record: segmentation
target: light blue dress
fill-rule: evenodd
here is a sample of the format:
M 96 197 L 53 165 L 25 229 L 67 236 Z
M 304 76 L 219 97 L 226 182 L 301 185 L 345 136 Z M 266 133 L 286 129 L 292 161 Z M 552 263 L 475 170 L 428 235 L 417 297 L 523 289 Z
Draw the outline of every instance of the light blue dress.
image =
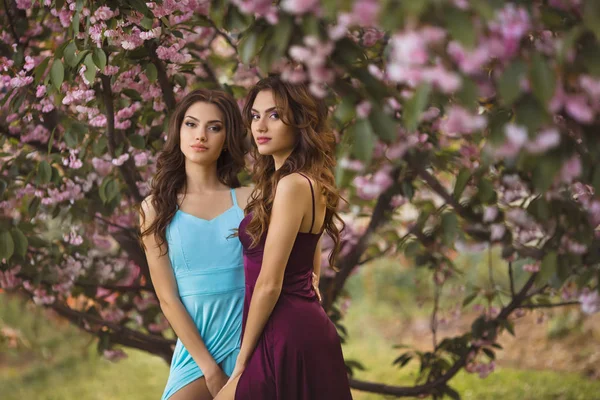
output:
M 240 349 L 245 285 L 241 243 L 238 237 L 230 237 L 245 215 L 237 203 L 235 191 L 231 188 L 232 206 L 227 211 L 210 220 L 201 219 L 178 209 L 167 228 L 166 235 L 168 246 L 168 254 L 176 279 L 181 301 L 194 321 L 209 352 L 227 375 L 231 375 Z M 203 376 L 202 372 L 180 340 L 177 341 L 171 364 L 169 378 L 161 400 L 166 400 L 186 385 Z

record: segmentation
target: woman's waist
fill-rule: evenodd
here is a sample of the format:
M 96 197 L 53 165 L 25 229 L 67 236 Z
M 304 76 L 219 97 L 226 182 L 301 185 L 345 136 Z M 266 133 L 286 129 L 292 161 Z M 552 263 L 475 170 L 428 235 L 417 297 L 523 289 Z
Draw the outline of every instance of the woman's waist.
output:
M 203 295 L 210 295 L 229 292 L 239 290 L 243 290 L 245 286 L 244 272 L 242 266 L 238 265 L 233 267 L 226 267 L 204 268 L 200 270 L 181 271 L 176 273 L 176 280 L 180 296 Z

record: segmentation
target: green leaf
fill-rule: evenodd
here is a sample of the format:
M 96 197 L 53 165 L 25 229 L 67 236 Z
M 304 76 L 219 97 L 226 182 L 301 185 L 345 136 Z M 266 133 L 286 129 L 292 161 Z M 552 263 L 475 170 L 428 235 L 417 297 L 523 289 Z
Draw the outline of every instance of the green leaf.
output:
M 258 53 L 259 47 L 259 36 L 256 32 L 252 31 L 242 37 L 238 46 L 238 53 L 243 64 L 249 64 L 253 57 Z
M 147 77 L 150 82 L 154 82 L 156 81 L 158 76 L 158 72 L 156 67 L 154 63 L 148 63 L 146 67 L 146 73 Z
M 28 242 L 27 238 L 23 233 L 23 232 L 16 227 L 14 227 L 11 232 L 14 243 L 14 253 L 21 257 L 25 257 L 27 250 L 28 246 Z
M 64 79 L 64 67 L 60 59 L 55 59 L 53 63 L 50 71 L 50 75 L 53 86 L 58 90 L 60 90 L 60 87 Z
M 132 146 L 137 149 L 145 149 L 145 138 L 137 134 L 133 134 L 129 136 L 129 140 Z
M 66 63 L 69 67 L 75 67 L 77 64 L 77 57 L 76 55 L 77 51 L 77 47 L 75 41 L 71 41 L 66 47 L 64 51 L 64 59 Z
M 107 62 L 107 58 L 105 53 L 103 49 L 99 48 L 95 48 L 93 54 L 93 60 L 95 64 L 101 72 L 106 66 Z
M 137 101 L 141 101 L 142 99 L 141 95 L 136 91 L 137 90 L 126 88 L 128 89 L 123 89 L 122 93 L 124 94 L 133 100 Z
M 556 157 L 549 155 L 547 156 L 541 157 L 534 167 L 532 174 L 532 180 L 536 190 L 542 193 L 548 190 L 554 181 L 554 179 L 561 167 L 561 161 Z
M 596 1 L 585 1 L 584 4 L 584 8 L 582 14 L 585 27 L 594 33 L 597 41 L 600 41 L 600 2 Z
M 0 234 L 0 259 L 4 259 L 9 260 L 14 253 L 15 248 L 14 243 L 12 236 L 9 231 L 2 231 Z
M 477 298 L 478 294 L 477 292 L 473 292 L 464 299 L 462 305 L 464 307 L 468 305 L 472 302 Z
M 93 58 L 92 54 L 87 54 L 87 55 L 84 60 L 84 65 L 86 66 L 86 70 L 84 73 L 84 75 L 87 81 L 91 83 L 92 85 L 94 81 L 96 76 L 96 66 L 93 60 Z
M 493 184 L 487 179 L 481 179 L 478 183 L 477 187 L 478 191 L 477 195 L 480 200 L 483 204 L 486 204 L 494 201 L 496 196 L 495 190 Z
M 50 58 L 46 56 L 34 70 L 34 82 L 36 85 L 39 84 L 44 75 L 48 65 L 49 65 Z M 5 97 L 9 99 L 10 96 Z
M 442 229 L 443 235 L 443 241 L 446 245 L 450 246 L 454 243 L 456 235 L 458 231 L 458 219 L 456 215 L 451 212 L 447 212 L 442 215 L 441 222 Z
M 42 200 L 38 197 L 33 197 L 30 202 L 28 206 L 28 214 L 30 217 L 34 217 L 37 213 Z
M 140 22 L 140 24 L 144 29 L 149 30 L 153 29 L 153 24 L 154 20 L 153 19 L 148 17 L 144 17 Z
M 44 160 L 43 160 L 38 164 L 37 173 L 37 179 L 38 183 L 43 184 L 49 183 L 52 176 L 52 168 L 48 162 Z
M 106 138 L 106 137 L 102 136 L 92 144 L 92 150 L 95 156 L 99 157 L 103 155 L 105 153 L 108 146 L 108 142 Z
M 471 170 L 464 168 L 459 173 L 456 179 L 453 195 L 455 199 L 459 200 L 472 174 Z
M 383 140 L 388 142 L 392 142 L 397 139 L 398 135 L 398 128 L 395 120 L 380 107 L 373 103 L 372 109 L 369 116 L 369 120 L 374 131 L 376 135 Z
M 370 164 L 375 144 L 375 137 L 372 131 L 372 128 L 368 120 L 364 119 L 358 119 L 356 123 L 348 129 L 352 140 L 352 155 L 357 158 L 365 162 L 366 165 Z
M 270 42 L 263 47 L 260 53 L 258 65 L 260 70 L 266 75 L 271 69 L 271 65 L 277 60 L 281 58 L 281 55 L 278 50 L 275 44 Z
M 540 270 L 536 278 L 536 284 L 543 285 L 547 283 L 550 279 L 557 271 L 558 261 L 558 257 L 556 251 L 549 251 L 544 257 L 541 264 Z
M 102 201 L 106 204 L 115 198 L 118 194 L 118 190 L 119 190 L 117 181 L 110 177 L 106 177 L 102 183 L 99 189 L 99 194 Z
M 272 39 L 280 52 L 283 53 L 288 47 L 289 42 L 292 36 L 294 28 L 294 22 L 290 16 L 281 15 L 278 23 L 275 27 L 275 31 Z
M 404 107 L 404 112 L 403 116 L 406 129 L 411 132 L 415 130 L 418 126 L 420 117 L 428 102 L 429 94 L 431 90 L 431 84 L 421 84 L 416 90 L 412 98 L 407 101 Z
M 526 66 L 521 60 L 516 60 L 508 66 L 500 78 L 498 84 L 498 88 L 503 104 L 509 106 L 513 104 L 513 102 L 517 100 L 521 93 L 520 83 L 526 72 Z
M 550 119 L 545 107 L 544 108 L 536 98 L 530 95 L 525 95 L 520 98 L 515 107 L 517 124 L 526 126 L 529 132 L 535 132 L 545 124 L 549 123 Z
M 546 107 L 554 94 L 556 83 L 555 74 L 550 68 L 548 60 L 545 60 L 543 56 L 538 53 L 534 53 L 532 57 L 532 61 L 530 73 L 531 86 L 534 94 L 541 103 Z
M 6 181 L 2 179 L 0 179 L 0 199 L 2 199 L 3 194 L 4 196 L 5 190 L 6 190 L 8 185 Z
M 478 98 L 478 88 L 474 81 L 467 77 L 463 77 L 461 90 L 456 95 L 462 105 L 466 108 L 472 111 L 476 111 L 479 107 Z
M 355 102 L 351 97 L 347 96 L 342 98 L 342 100 L 337 106 L 334 113 L 334 118 L 338 120 L 341 124 L 345 124 L 349 122 L 354 118 L 356 114 L 355 109 Z
M 451 36 L 467 48 L 471 49 L 475 47 L 477 37 L 475 31 L 475 26 L 469 14 L 466 12 L 453 7 L 447 7 L 445 14 L 445 19 L 448 31 L 449 31 Z

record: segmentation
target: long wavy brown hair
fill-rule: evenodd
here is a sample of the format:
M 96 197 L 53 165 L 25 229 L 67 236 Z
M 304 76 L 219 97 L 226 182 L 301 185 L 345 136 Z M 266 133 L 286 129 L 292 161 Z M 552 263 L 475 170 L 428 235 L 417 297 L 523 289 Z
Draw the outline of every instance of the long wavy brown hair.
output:
M 156 217 L 150 225 L 141 234 L 140 238 L 150 235 L 155 235 L 158 244 L 165 255 L 167 250 L 166 241 L 166 230 L 169 223 L 174 216 L 178 206 L 178 195 L 186 192 L 186 180 L 185 157 L 180 148 L 180 131 L 186 111 L 194 104 L 198 102 L 211 103 L 218 107 L 223 116 L 226 135 L 223 151 L 217 160 L 217 172 L 219 181 L 230 188 L 240 187 L 238 173 L 244 168 L 245 162 L 244 158 L 247 151 L 245 143 L 246 131 L 239 107 L 233 97 L 225 92 L 205 89 L 198 89 L 186 95 L 178 104 L 170 118 L 166 142 L 162 151 L 157 158 L 157 172 L 151 184 L 151 203 L 156 213 Z M 142 221 L 145 221 L 145 215 L 140 206 Z
M 291 154 L 280 168 L 276 171 L 273 157 L 259 154 L 256 143 L 252 140 L 251 153 L 255 160 L 252 174 L 255 186 L 246 209 L 246 213 L 253 213 L 246 230 L 252 240 L 252 247 L 256 246 L 267 229 L 274 200 L 276 185 L 281 178 L 296 172 L 304 173 L 315 181 L 326 199 L 326 213 L 323 228 L 335 243 L 329 258 L 330 267 L 335 268 L 334 263 L 339 251 L 340 243 L 340 233 L 344 228 L 344 223 L 336 211 L 340 198 L 335 182 L 334 172 L 335 162 L 335 136 L 327 124 L 328 110 L 324 101 L 313 96 L 305 84 L 292 84 L 281 80 L 279 76 L 270 76 L 259 81 L 249 92 L 243 111 L 244 122 L 249 131 L 251 128 L 253 104 L 258 93 L 265 90 L 272 91 L 278 112 L 283 123 L 293 128 L 296 134 L 296 142 Z

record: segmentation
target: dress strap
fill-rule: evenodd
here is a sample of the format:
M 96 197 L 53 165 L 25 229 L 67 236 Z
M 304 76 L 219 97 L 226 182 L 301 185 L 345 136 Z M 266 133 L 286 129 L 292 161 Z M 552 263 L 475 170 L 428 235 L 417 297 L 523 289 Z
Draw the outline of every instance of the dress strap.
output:
M 313 186 L 311 180 L 305 175 L 299 172 L 298 173 L 303 176 L 308 180 L 310 187 L 312 199 L 312 219 L 311 226 L 309 230 L 310 233 L 312 233 L 313 228 L 315 220 L 315 199 Z
M 232 188 L 230 190 L 233 203 L 233 206 L 239 208 L 237 201 L 235 190 L 236 189 Z

